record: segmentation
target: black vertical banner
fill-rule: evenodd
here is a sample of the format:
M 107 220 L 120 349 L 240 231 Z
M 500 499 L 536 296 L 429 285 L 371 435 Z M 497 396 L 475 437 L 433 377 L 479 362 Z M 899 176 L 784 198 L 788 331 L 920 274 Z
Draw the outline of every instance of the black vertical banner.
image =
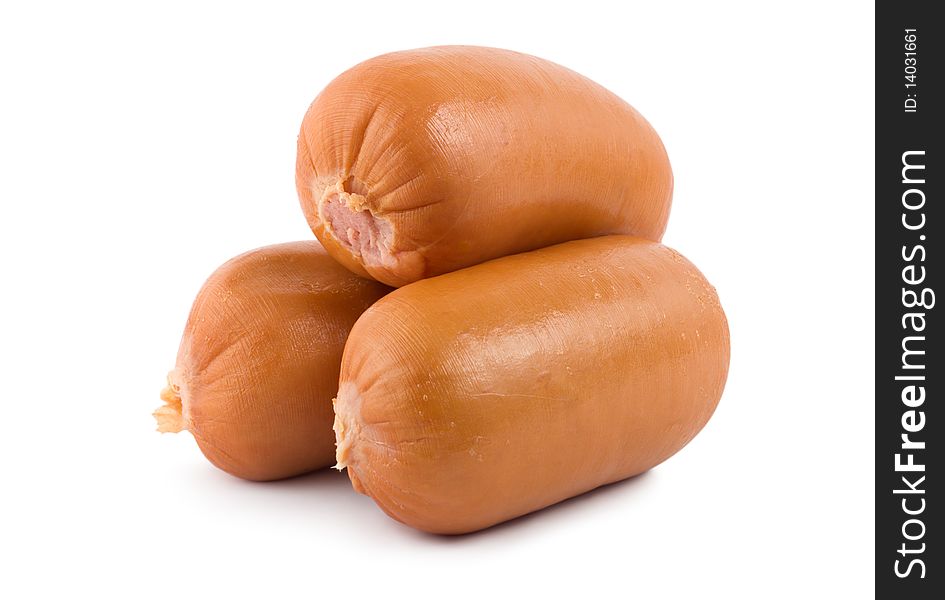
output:
M 941 531 L 944 496 L 931 490 L 943 488 L 942 449 L 944 444 L 945 358 L 941 352 L 945 314 L 938 304 L 945 301 L 942 252 L 945 163 L 943 128 L 945 113 L 943 43 L 945 39 L 945 21 L 932 13 L 936 3 L 880 1 L 877 6 L 876 34 L 876 261 L 876 546 L 875 550 L 877 598 L 942 598 L 945 590 L 945 566 L 941 561 L 944 536 Z

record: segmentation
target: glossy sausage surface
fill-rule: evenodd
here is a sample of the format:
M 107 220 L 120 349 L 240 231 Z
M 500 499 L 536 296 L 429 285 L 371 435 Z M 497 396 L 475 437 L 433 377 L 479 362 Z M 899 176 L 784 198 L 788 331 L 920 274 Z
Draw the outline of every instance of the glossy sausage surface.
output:
M 354 271 L 396 286 L 500 257 L 565 241 L 609 234 L 628 234 L 659 241 L 667 224 L 672 194 L 672 172 L 661 140 L 644 118 L 626 102 L 593 81 L 549 61 L 512 51 L 468 46 L 445 46 L 391 53 L 363 62 L 336 78 L 319 94 L 306 113 L 298 141 L 296 180 L 301 204 L 311 227 L 331 255 Z
M 334 448 L 332 400 L 336 392 L 343 347 L 351 327 L 364 310 L 389 290 L 385 285 L 355 276 L 332 260 L 315 240 L 275 245 L 253 250 L 228 261 L 213 273 L 201 289 L 193 305 L 182 338 L 175 367 L 161 396 L 165 403 L 155 414 L 160 431 L 190 430 L 205 456 L 220 469 L 247 480 L 272 480 L 296 475 L 333 464 Z
M 435 533 L 464 533 L 484 528 L 653 468 L 686 445 L 708 421 L 722 393 L 729 361 L 728 325 L 714 289 L 692 264 L 675 251 L 660 244 L 626 236 L 611 236 L 571 242 L 496 260 L 400 288 L 374 305 L 355 324 L 344 352 L 338 398 L 335 402 L 338 467 L 346 467 L 356 490 L 371 496 L 388 515 L 413 527 Z

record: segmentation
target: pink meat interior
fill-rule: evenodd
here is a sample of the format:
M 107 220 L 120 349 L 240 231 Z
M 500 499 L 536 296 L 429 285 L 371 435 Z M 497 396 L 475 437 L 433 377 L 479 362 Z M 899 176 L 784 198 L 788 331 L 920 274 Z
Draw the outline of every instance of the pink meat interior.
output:
M 365 264 L 379 265 L 390 261 L 391 227 L 386 220 L 376 217 L 368 210 L 353 210 L 343 202 L 339 195 L 331 195 L 322 207 L 322 215 L 326 226 L 338 241 L 355 255 L 360 257 Z

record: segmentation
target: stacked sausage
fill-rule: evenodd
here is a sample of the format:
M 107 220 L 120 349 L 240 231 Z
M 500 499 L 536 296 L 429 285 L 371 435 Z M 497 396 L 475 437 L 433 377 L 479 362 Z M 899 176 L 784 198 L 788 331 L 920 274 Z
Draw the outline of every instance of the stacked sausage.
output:
M 292 476 L 330 464 L 346 469 L 356 490 L 372 497 L 388 515 L 413 527 L 440 534 L 475 531 L 650 469 L 682 448 L 706 424 L 722 394 L 730 356 L 727 323 L 714 289 L 688 260 L 659 242 L 669 215 L 673 177 L 661 140 L 640 114 L 614 94 L 570 70 L 538 58 L 504 50 L 455 46 L 392 53 L 361 63 L 332 81 L 308 108 L 298 141 L 296 182 L 303 211 L 318 241 L 267 247 L 231 260 L 210 278 L 196 300 L 157 416 L 160 431 L 191 430 L 209 460 L 239 477 L 262 480 Z

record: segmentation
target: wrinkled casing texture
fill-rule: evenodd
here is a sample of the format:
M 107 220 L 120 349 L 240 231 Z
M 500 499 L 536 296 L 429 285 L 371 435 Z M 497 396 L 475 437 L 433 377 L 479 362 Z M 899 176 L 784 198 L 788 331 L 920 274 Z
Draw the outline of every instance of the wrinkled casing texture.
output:
M 549 61 L 512 51 L 468 46 L 446 46 L 391 53 L 363 62 L 333 80 L 307 110 L 299 135 L 296 180 L 301 203 L 312 230 L 335 258 L 354 271 L 396 286 L 496 258 L 565 241 L 618 233 L 660 240 L 668 219 L 672 193 L 672 173 L 662 142 L 647 121 L 626 102 L 591 80 Z M 369 265 L 339 243 L 319 217 L 318 205 L 325 191 L 338 185 L 363 196 L 364 206 L 391 226 L 397 266 Z
M 228 261 L 212 274 L 199 293 L 190 312 L 171 379 L 184 401 L 184 420 L 205 456 L 216 466 L 236 476 L 253 480 L 270 480 L 292 476 L 333 464 L 334 452 L 332 399 L 336 392 L 342 352 L 347 336 L 358 316 L 390 288 L 356 276 L 340 266 L 314 240 L 270 246 L 251 251 Z
M 461 533 L 481 529 L 647 470 L 670 457 L 692 439 L 714 412 L 725 382 L 729 360 L 728 326 L 714 289 L 688 260 L 664 245 L 625 236 L 609 236 L 563 244 L 494 261 L 403 287 L 378 302 L 357 321 L 346 346 L 336 404 L 339 464 L 345 464 L 357 490 L 372 497 L 387 514 L 415 528 L 438 533 Z

